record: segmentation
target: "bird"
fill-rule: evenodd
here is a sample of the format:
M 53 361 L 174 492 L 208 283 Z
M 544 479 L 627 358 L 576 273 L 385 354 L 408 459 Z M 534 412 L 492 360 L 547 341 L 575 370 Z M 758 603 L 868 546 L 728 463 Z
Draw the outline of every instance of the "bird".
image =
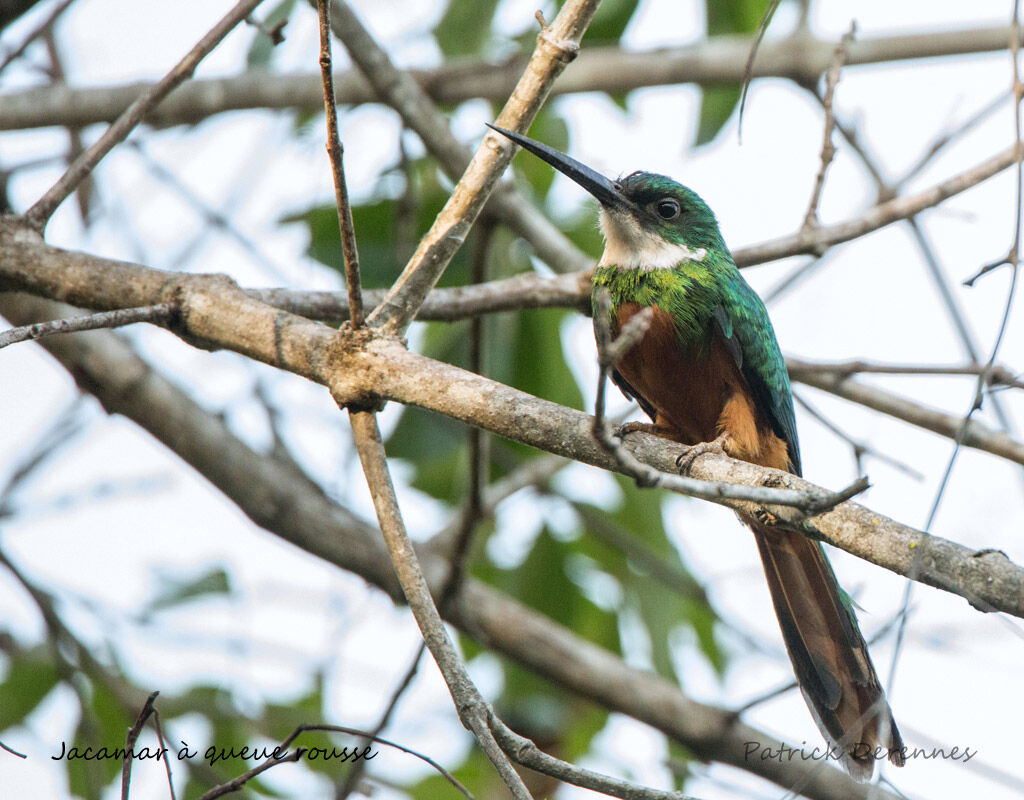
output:
M 612 335 L 643 309 L 653 309 L 644 335 L 614 366 L 611 379 L 651 417 L 652 423 L 628 423 L 620 431 L 645 430 L 689 447 L 682 464 L 684 472 L 702 452 L 722 452 L 736 459 L 801 475 L 801 460 L 791 389 L 785 363 L 765 306 L 740 273 L 721 234 L 715 215 L 695 192 L 667 176 L 638 170 L 614 181 L 553 148 L 521 134 L 489 125 L 581 186 L 597 200 L 605 246 L 592 277 L 594 294 L 603 289 L 610 296 Z M 775 525 L 766 516 L 739 515 L 753 532 L 788 655 L 805 701 L 832 754 L 857 781 L 870 780 L 880 757 L 899 767 L 906 763 L 903 742 L 859 628 L 851 599 L 840 587 L 820 542 Z

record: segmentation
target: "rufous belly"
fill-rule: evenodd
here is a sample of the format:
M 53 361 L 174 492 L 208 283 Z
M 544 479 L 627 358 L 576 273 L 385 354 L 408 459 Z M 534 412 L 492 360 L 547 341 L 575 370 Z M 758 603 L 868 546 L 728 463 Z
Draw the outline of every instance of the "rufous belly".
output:
M 698 342 L 687 348 L 681 343 L 670 313 L 656 307 L 651 322 L 642 340 L 620 360 L 616 368 L 623 377 L 656 411 L 655 432 L 686 445 L 713 441 L 722 434 L 729 435 L 724 448 L 733 457 L 771 467 L 787 470 L 789 461 L 785 444 L 760 417 L 748 385 L 719 332 L 712 331 L 708 342 Z M 637 303 L 625 303 L 618 308 L 617 321 L 620 327 L 643 308 Z

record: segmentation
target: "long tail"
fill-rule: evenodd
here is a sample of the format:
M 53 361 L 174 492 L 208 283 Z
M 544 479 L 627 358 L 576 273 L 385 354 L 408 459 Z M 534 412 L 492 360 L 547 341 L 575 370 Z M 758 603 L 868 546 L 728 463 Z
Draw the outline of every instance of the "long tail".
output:
M 853 778 L 863 781 L 872 776 L 877 755 L 888 751 L 888 758 L 896 767 L 904 764 L 903 743 L 848 600 L 842 597 L 832 569 L 820 545 L 800 534 L 777 530 L 746 518 L 756 538 L 775 609 L 800 688 L 822 733 L 842 754 L 844 765 Z

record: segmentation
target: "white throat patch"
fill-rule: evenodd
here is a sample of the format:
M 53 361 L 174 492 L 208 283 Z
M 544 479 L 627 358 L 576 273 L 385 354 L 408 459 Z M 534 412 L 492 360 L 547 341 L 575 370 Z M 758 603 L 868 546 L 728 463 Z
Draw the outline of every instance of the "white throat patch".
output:
M 598 267 L 618 267 L 619 269 L 649 271 L 672 269 L 683 261 L 702 262 L 708 251 L 704 248 L 692 250 L 683 244 L 674 244 L 653 233 L 644 230 L 632 216 L 627 214 L 611 214 L 602 208 L 599 214 L 600 226 L 606 242 Z

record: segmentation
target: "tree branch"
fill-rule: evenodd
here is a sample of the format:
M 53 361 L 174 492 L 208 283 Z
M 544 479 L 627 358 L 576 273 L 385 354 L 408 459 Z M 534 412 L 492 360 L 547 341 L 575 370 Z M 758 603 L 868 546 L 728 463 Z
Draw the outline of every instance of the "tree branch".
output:
M 100 331 L 87 337 L 73 336 L 48 339 L 43 344 L 110 413 L 120 413 L 135 421 L 208 479 L 258 525 L 318 557 L 363 577 L 398 601 L 402 595 L 377 531 L 331 501 L 297 466 L 278 457 L 257 454 L 232 434 L 222 419 L 201 409 L 194 401 L 142 362 L 125 341 L 110 333 Z M 694 702 L 668 681 L 626 665 L 621 659 L 474 579 L 467 579 L 445 611 L 447 618 L 478 641 L 566 689 L 638 719 L 674 738 L 702 759 L 730 764 L 786 787 L 794 780 L 809 779 L 803 794 L 816 800 L 868 800 L 870 788 L 857 784 L 837 769 L 821 769 L 802 761 L 785 763 L 744 758 L 745 743 L 752 741 L 776 750 L 783 744 L 765 732 L 741 723 L 733 712 Z M 68 313 L 68 308 L 24 295 L 0 294 L 0 314 L 22 322 Z M 424 573 L 432 587 L 440 587 L 448 572 L 447 562 L 432 549 L 421 552 Z M 876 800 L 896 800 L 894 795 L 871 788 Z
M 369 407 L 383 399 L 424 407 L 534 447 L 608 469 L 617 469 L 617 464 L 591 436 L 592 417 L 534 397 L 457 368 L 408 352 L 395 337 L 378 337 L 365 342 L 342 337 L 329 328 L 259 303 L 224 276 L 171 274 L 122 262 L 99 259 L 46 247 L 22 227 L 4 232 L 5 222 L 0 219 L 0 266 L 12 287 L 92 305 L 123 302 L 127 306 L 173 299 L 181 304 L 181 322 L 175 332 L 189 342 L 205 347 L 227 348 L 329 386 L 338 403 Z M 905 576 L 914 550 L 926 546 L 921 582 L 962 595 L 971 602 L 1024 617 L 1024 570 L 1008 561 L 997 561 L 992 557 L 975 559 L 970 550 L 882 517 L 850 502 L 812 520 L 794 520 L 792 512 L 778 507 L 772 513 L 799 530 Z M 693 466 L 692 475 L 697 479 L 799 490 L 826 491 L 787 474 L 708 454 Z M 671 472 L 681 447 L 653 437 L 636 433 L 627 444 L 634 457 L 661 471 Z M 973 422 L 965 440 L 992 448 L 1003 446 Z M 743 501 L 718 498 L 717 502 L 749 513 L 754 509 Z M 861 388 L 866 403 L 875 401 Z
M 514 149 L 511 143 L 492 132 L 488 132 L 456 187 L 400 276 L 388 292 L 383 302 L 369 317 L 370 324 L 387 327 L 394 332 L 404 332 L 464 239 L 496 182 L 510 162 Z M 512 129 L 528 126 L 546 98 L 554 81 L 578 51 L 580 41 L 597 7 L 598 0 L 569 0 L 560 10 L 552 25 L 544 27 L 538 37 L 536 47 L 528 65 L 497 119 L 501 126 Z
M 225 36 L 263 0 L 241 0 L 238 4 L 213 27 L 178 64 L 161 80 L 149 88 L 128 107 L 98 140 L 73 162 L 61 178 L 26 213 L 25 218 L 36 227 L 43 228 L 56 209 L 92 171 L 99 162 L 112 148 L 125 139 L 150 111 L 176 87 L 191 77 L 201 60 L 215 48 Z M 63 122 L 70 129 L 78 126 Z
M 691 83 L 707 86 L 740 84 L 753 40 L 750 36 L 720 36 L 686 46 L 638 52 L 624 51 L 616 47 L 587 47 L 552 89 L 553 95 L 598 91 L 619 93 L 642 87 Z M 210 116 L 227 111 L 245 109 L 292 109 L 315 112 L 323 106 L 319 74 L 276 75 L 252 71 L 236 77 L 198 80 L 183 86 L 146 118 L 153 124 L 163 126 L 197 123 Z M 74 88 L 56 85 L 0 95 L 0 130 L 70 125 L 81 126 L 114 120 L 132 101 L 154 84 L 139 82 L 99 88 Z M 852 67 L 905 60 L 1007 50 L 1008 27 L 993 27 L 864 38 L 851 44 L 847 64 Z M 503 103 L 515 85 L 515 77 L 525 65 L 526 57 L 522 55 L 499 63 L 470 59 L 428 70 L 411 70 L 409 74 L 436 104 L 452 105 L 477 97 Z M 753 76 L 795 78 L 804 85 L 812 84 L 829 67 L 835 42 L 802 35 L 761 44 Z M 356 69 L 335 73 L 337 102 L 353 105 L 377 101 L 379 96 Z
M 79 316 L 18 327 L 0 332 L 0 349 L 19 342 L 39 339 L 49 335 L 107 328 L 114 328 L 141 322 L 148 322 L 154 324 L 165 324 L 171 320 L 176 311 L 175 305 L 171 303 L 163 303 L 155 305 L 136 308 L 128 308 Z

